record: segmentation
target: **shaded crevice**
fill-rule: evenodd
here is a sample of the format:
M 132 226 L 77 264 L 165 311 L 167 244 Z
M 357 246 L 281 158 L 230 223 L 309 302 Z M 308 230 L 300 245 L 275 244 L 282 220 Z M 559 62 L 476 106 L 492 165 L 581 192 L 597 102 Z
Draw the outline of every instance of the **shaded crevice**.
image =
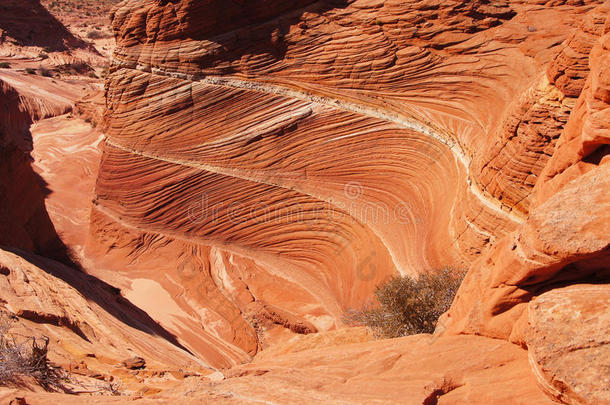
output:
M 179 342 L 176 336 L 164 328 L 144 311 L 122 296 L 119 289 L 91 275 L 80 272 L 61 263 L 50 260 L 19 249 L 7 247 L 0 247 L 0 249 L 10 252 L 20 257 L 43 270 L 52 276 L 62 280 L 76 290 L 87 299 L 97 304 L 105 311 L 123 324 L 148 334 L 159 336 L 180 349 L 192 355 L 194 354 Z M 22 317 L 40 323 L 49 323 L 58 326 L 67 326 L 87 341 L 87 338 L 79 327 L 80 333 L 70 327 L 71 320 L 66 323 L 58 319 L 35 316 L 26 311 Z
M 59 316 L 54 314 L 42 313 L 30 310 L 20 310 L 15 314 L 17 317 L 41 324 L 47 324 L 59 327 L 66 327 L 71 330 L 77 335 L 91 344 L 91 342 L 82 330 L 78 324 L 78 322 L 74 322 L 70 319 L 64 316 Z
M 447 394 L 452 391 L 458 388 L 463 386 L 463 384 L 457 384 L 453 383 L 443 380 L 441 386 L 435 389 L 426 397 L 422 403 L 424 405 L 437 405 L 440 397 Z

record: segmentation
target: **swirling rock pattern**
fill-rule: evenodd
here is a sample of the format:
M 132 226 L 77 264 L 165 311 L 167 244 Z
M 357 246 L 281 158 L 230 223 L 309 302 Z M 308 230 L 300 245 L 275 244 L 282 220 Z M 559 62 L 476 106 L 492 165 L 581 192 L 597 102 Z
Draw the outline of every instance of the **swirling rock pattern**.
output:
M 412 274 L 443 265 L 468 266 L 487 246 L 516 230 L 532 212 L 532 190 L 548 161 L 575 101 L 579 84 L 567 85 L 588 72 L 578 57 L 574 72 L 568 49 L 583 51 L 603 32 L 600 16 L 584 21 L 583 16 L 601 2 L 479 1 L 293 1 L 251 2 L 143 1 L 127 0 L 114 9 L 113 18 L 117 46 L 107 85 L 106 141 L 97 183 L 88 253 L 101 273 L 120 275 L 136 303 L 147 306 L 195 352 L 211 364 L 222 367 L 246 359 L 260 349 L 261 335 L 242 316 L 258 301 L 268 302 L 322 331 L 339 325 L 343 310 L 362 303 L 375 284 L 392 273 Z M 581 47 L 577 33 L 560 49 L 572 26 L 582 26 L 587 39 Z M 168 298 L 172 308 L 159 309 L 148 297 Z

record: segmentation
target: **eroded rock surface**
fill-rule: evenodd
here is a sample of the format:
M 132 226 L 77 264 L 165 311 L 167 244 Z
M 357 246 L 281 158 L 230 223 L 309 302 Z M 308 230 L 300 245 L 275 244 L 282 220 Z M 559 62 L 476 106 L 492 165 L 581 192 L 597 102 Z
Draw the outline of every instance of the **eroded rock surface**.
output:
M 44 199 L 47 193 L 44 184 L 32 169 L 30 153 L 34 147 L 30 127 L 34 122 L 71 111 L 72 107 L 72 100 L 77 99 L 81 88 L 77 85 L 62 85 L 53 83 L 51 79 L 34 76 L 26 76 L 3 70 L 0 74 L 0 153 L 2 160 L 0 171 L 0 245 L 18 247 L 60 258 L 61 243 L 57 238 L 53 225 L 49 219 L 44 203 Z
M 0 273 L 0 283 L 2 294 L 0 301 L 0 312 L 13 316 L 15 320 L 10 332 L 21 338 L 31 336 L 37 337 L 46 336 L 50 338 L 49 360 L 78 375 L 97 376 L 96 380 L 122 375 L 126 381 L 137 379 L 124 371 L 116 370 L 123 360 L 138 355 L 145 356 L 150 369 L 176 371 L 181 369 L 208 373 L 193 356 L 184 351 L 175 338 L 145 313 L 120 295 L 120 291 L 107 284 L 57 262 L 18 250 L 10 251 L 0 250 L 0 266 L 9 270 L 8 274 Z
M 329 404 L 453 404 L 457 403 L 554 404 L 539 388 L 531 376 L 526 352 L 511 343 L 482 337 L 470 336 L 445 337 L 437 339 L 426 334 L 390 340 L 361 342 L 359 330 L 351 338 L 349 329 L 342 333 L 328 332 L 332 336 L 309 335 L 300 337 L 300 343 L 308 349 L 302 351 L 279 353 L 272 357 L 264 357 L 250 364 L 231 369 L 222 380 L 212 382 L 208 379 L 193 379 L 158 394 L 139 399 L 137 403 L 152 404 L 172 403 L 177 399 L 184 404 L 213 403 L 242 404 L 266 402 L 288 404 L 304 400 Z M 50 396 L 13 392 L 6 392 L 5 397 L 25 396 L 32 405 L 44 404 Z M 73 404 L 90 403 L 96 404 L 117 403 L 119 399 L 92 397 L 88 398 L 76 397 Z
M 527 319 L 530 325 L 526 335 L 526 341 L 532 366 L 543 388 L 567 403 L 582 404 L 601 404 L 610 403 L 610 316 L 610 285 L 590 285 L 580 284 L 564 288 L 555 289 L 540 296 L 528 304 Z
M 508 339 L 529 349 L 533 368 L 546 391 L 557 399 L 571 403 L 606 403 L 608 393 L 603 382 L 608 368 L 605 360 L 595 360 L 592 352 L 599 350 L 602 359 L 608 346 L 607 338 L 595 335 L 607 336 L 602 314 L 606 305 L 605 287 L 573 287 L 557 289 L 563 285 L 593 282 L 607 286 L 610 275 L 610 212 L 608 155 L 610 139 L 610 100 L 608 96 L 610 75 L 607 67 L 610 56 L 609 20 L 607 12 L 600 15 L 599 10 L 609 10 L 607 3 L 591 14 L 599 21 L 606 21 L 597 32 L 602 35 L 591 48 L 588 66 L 590 72 L 551 157 L 541 173 L 532 195 L 534 207 L 523 225 L 500 241 L 472 266 L 450 310 L 441 322 L 446 333 L 469 333 Z M 577 300 L 574 291 L 579 291 L 584 295 Z M 547 329 L 543 330 L 543 319 L 547 319 Z
M 599 280 L 606 283 L 609 277 L 610 215 L 608 148 L 610 136 L 608 85 L 609 74 L 607 66 L 610 35 L 604 35 L 592 50 L 590 59 L 591 73 L 557 145 L 553 156 L 545 168 L 536 187 L 535 201 L 539 204 L 530 214 L 525 224 L 491 248 L 488 253 L 474 264 L 464 282 L 448 315 L 449 330 L 509 338 L 528 300 L 560 283 L 574 283 L 580 280 Z
M 128 398 L 70 397 L 74 403 L 113 403 L 136 399 L 143 403 L 249 403 L 253 402 L 396 403 L 604 403 L 608 394 L 595 381 L 607 374 L 606 307 L 592 306 L 584 291 L 603 304 L 607 298 L 610 222 L 608 134 L 610 44 L 609 1 L 290 1 L 218 2 L 125 0 L 112 14 L 117 47 L 106 86 L 105 118 L 100 119 L 101 101 L 95 94 L 78 103 L 82 120 L 60 116 L 31 126 L 36 172 L 49 182 L 45 212 L 39 192 L 33 205 L 21 208 L 13 197 L 0 202 L 17 217 L 2 215 L 12 245 L 36 251 L 44 238 L 30 209 L 46 215 L 92 277 L 22 251 L 1 254 L 0 278 L 10 293 L 1 302 L 28 333 L 48 332 L 59 346 L 54 355 L 82 376 L 128 380 Z M 395 273 L 412 275 L 444 264 L 471 268 L 450 311 L 443 317 L 436 334 L 375 342 L 364 329 L 341 329 L 344 310 L 364 303 L 378 282 Z M 22 77 L 1 83 L 7 105 L 1 151 L 30 150 L 21 143 L 34 120 L 67 112 L 77 100 L 72 87 Z M 0 398 L 38 403 L 66 398 L 13 390 L 0 393 Z M 108 366 L 136 356 L 145 360 L 147 369 L 115 372 Z M 0 181 L 30 189 L 37 179 L 32 172 L 17 183 L 10 168 Z M 93 349 L 111 352 L 111 362 Z M 32 85 L 45 97 L 31 97 Z M 65 105 L 57 100 L 68 91 Z
M 147 306 L 213 364 L 233 364 L 256 353 L 264 338 L 243 319 L 249 304 L 263 300 L 322 330 L 340 326 L 343 310 L 361 304 L 380 280 L 397 272 L 413 275 L 428 268 L 446 265 L 467 266 L 486 248 L 521 225 L 531 212 L 533 187 L 550 158 L 588 71 L 581 58 L 569 59 L 573 48 L 586 55 L 604 29 L 602 2 L 573 2 L 549 5 L 538 2 L 416 2 L 359 0 L 342 2 L 291 2 L 222 6 L 189 2 L 122 2 L 112 15 L 118 45 L 107 86 L 106 142 L 97 184 L 87 254 L 102 269 L 97 274 L 120 274 L 135 301 L 153 291 L 160 296 L 167 290 L 177 304 L 168 314 Z M 204 349 L 190 334 L 228 343 Z M 203 332 L 191 322 L 210 325 Z

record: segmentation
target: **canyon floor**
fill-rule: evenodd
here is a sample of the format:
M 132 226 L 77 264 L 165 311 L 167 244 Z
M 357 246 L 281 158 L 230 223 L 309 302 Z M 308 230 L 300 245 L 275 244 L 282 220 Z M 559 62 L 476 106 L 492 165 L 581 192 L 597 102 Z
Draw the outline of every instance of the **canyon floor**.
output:
M 302 401 L 329 404 L 610 404 L 610 1 L 592 0 L 325 0 L 207 1 L 181 0 L 5 0 L 0 7 L 0 329 L 15 344 L 34 349 L 43 341 L 50 366 L 60 377 L 49 384 L 28 376 L 0 383 L 0 404 L 92 403 L 193 404 L 290 404 Z M 382 340 L 366 327 L 346 325 L 344 313 L 369 303 L 377 285 L 393 275 L 414 276 L 447 266 L 468 271 L 450 309 L 440 317 L 435 332 Z

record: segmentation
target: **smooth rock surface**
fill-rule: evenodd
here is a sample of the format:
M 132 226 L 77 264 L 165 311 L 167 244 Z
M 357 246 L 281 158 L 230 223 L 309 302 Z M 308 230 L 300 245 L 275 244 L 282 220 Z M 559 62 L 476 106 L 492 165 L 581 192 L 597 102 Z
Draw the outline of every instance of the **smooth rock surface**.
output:
M 610 285 L 593 285 L 579 284 L 568 287 L 555 289 L 543 294 L 528 304 L 527 317 L 530 326 L 526 334 L 526 340 L 533 369 L 543 388 L 567 404 L 610 404 Z
M 208 378 L 191 380 L 157 395 L 139 399 L 137 403 L 150 404 L 174 403 L 176 399 L 185 404 L 212 403 L 230 404 L 267 403 L 289 404 L 302 401 L 330 404 L 445 404 L 468 403 L 525 404 L 554 404 L 551 400 L 539 390 L 532 375 L 525 351 L 508 342 L 476 336 L 463 336 L 436 338 L 424 334 L 404 338 L 349 344 L 344 341 L 350 332 L 340 335 L 334 334 L 341 346 L 334 346 L 332 337 L 319 337 L 311 334 L 301 338 L 304 344 L 310 339 L 317 343 L 316 347 L 257 360 L 251 364 L 233 368 L 224 380 L 211 382 Z M 5 398 L 24 395 L 31 405 L 47 404 L 54 396 L 13 392 L 4 392 Z M 73 403 L 107 404 L 121 401 L 110 397 L 76 397 Z M 56 396 L 56 401 L 67 397 Z

